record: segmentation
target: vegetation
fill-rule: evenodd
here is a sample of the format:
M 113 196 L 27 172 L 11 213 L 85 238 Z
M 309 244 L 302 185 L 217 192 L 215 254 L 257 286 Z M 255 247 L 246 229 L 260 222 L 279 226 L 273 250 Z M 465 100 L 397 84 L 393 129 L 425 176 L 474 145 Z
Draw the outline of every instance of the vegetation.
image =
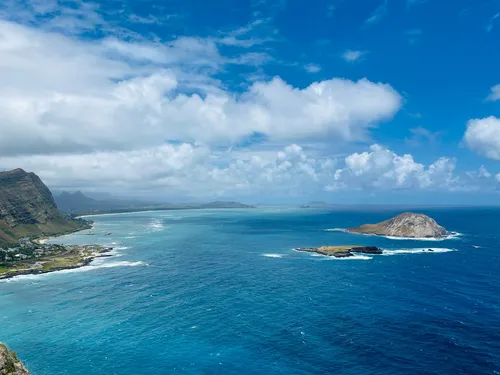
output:
M 6 345 L 0 342 L 0 374 L 11 375 L 30 375 L 26 369 L 17 357 L 16 353 L 8 349 Z
M 22 239 L 18 247 L 5 249 L 0 249 L 0 279 L 26 274 L 34 274 L 45 273 L 63 269 L 67 269 L 80 267 L 89 263 L 96 257 L 103 256 L 101 254 L 112 249 L 96 245 L 76 246 L 66 246 L 51 244 L 41 244 L 32 242 L 28 239 Z

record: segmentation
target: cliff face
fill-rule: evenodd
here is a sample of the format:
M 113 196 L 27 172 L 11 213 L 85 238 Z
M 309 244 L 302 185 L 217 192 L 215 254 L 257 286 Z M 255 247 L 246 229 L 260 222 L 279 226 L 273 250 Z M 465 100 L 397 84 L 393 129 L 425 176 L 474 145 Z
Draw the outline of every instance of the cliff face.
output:
M 32 173 L 27 173 L 21 169 L 4 172 L 0 172 L 0 246 L 14 243 L 21 237 L 45 234 L 49 235 L 62 233 L 76 230 L 84 225 L 84 223 L 70 219 L 59 212 L 51 193 L 38 176 Z
M 349 229 L 349 232 L 363 234 L 370 234 L 408 238 L 441 238 L 446 236 L 447 232 L 445 228 L 437 224 L 435 220 L 423 214 L 411 213 L 404 213 L 386 221 L 376 224 L 368 224 L 355 228 Z
M 19 360 L 14 352 L 10 351 L 4 344 L 0 343 L 0 375 L 29 375 L 29 372 Z

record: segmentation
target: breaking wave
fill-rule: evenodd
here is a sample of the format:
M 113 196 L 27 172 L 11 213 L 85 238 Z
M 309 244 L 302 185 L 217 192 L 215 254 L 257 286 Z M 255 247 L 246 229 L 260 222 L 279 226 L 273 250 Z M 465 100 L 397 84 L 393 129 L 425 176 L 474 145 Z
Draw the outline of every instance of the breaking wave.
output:
M 387 250 L 383 250 L 383 256 L 389 256 L 403 254 L 417 254 L 432 253 L 444 253 L 457 251 L 455 249 L 445 248 L 416 248 L 414 249 L 407 249 Z

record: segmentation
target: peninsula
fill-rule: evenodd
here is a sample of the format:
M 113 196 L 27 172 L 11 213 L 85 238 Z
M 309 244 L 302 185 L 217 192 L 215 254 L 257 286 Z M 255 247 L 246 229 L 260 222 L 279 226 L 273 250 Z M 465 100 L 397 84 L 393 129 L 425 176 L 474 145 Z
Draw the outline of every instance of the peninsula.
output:
M 69 269 L 79 268 L 88 265 L 96 258 L 112 256 L 108 254 L 113 248 L 96 245 L 67 245 L 45 244 L 34 242 L 27 238 L 20 239 L 19 246 L 4 249 L 0 248 L 0 279 L 6 279 L 21 275 L 40 274 Z
M 438 224 L 435 220 L 423 214 L 407 212 L 377 224 L 367 224 L 357 227 L 348 229 L 347 232 L 358 234 L 367 234 L 405 238 L 445 238 L 448 234 L 446 229 Z
M 355 256 L 355 253 L 368 254 L 375 254 L 379 255 L 382 254 L 382 250 L 377 247 L 373 246 L 321 246 L 323 247 L 303 248 L 297 248 L 294 250 L 305 252 L 312 252 L 317 253 L 323 255 L 330 256 L 338 258 L 346 258 L 350 257 Z
M 108 256 L 104 254 L 113 249 L 97 245 L 69 246 L 44 243 L 38 239 L 44 237 L 61 235 L 91 228 L 91 222 L 80 219 L 74 219 L 60 212 L 49 189 L 35 173 L 28 173 L 21 169 L 17 169 L 0 173 L 0 279 L 9 278 L 20 275 L 46 273 L 61 270 L 81 267 L 89 264 L 94 258 Z

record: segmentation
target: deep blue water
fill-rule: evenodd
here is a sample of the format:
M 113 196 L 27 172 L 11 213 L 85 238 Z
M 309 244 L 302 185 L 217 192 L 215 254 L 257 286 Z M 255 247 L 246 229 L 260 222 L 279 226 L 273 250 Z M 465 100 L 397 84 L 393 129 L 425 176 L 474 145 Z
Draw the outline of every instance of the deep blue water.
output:
M 433 374 L 500 374 L 500 209 L 424 210 L 449 230 L 461 233 L 459 237 L 443 241 L 405 241 L 327 231 L 385 219 L 396 213 L 389 211 L 344 211 L 336 212 L 270 208 L 253 210 L 171 211 L 94 217 L 97 236 L 78 234 L 58 239 L 65 243 L 116 243 L 118 256 L 100 261 L 86 269 L 18 279 L 0 283 L 0 339 L 15 349 L 34 375 L 127 374 Z M 341 260 L 295 252 L 293 248 L 324 244 L 373 244 L 388 250 L 387 255 L 361 259 Z M 418 249 L 436 248 L 434 253 L 420 253 Z

